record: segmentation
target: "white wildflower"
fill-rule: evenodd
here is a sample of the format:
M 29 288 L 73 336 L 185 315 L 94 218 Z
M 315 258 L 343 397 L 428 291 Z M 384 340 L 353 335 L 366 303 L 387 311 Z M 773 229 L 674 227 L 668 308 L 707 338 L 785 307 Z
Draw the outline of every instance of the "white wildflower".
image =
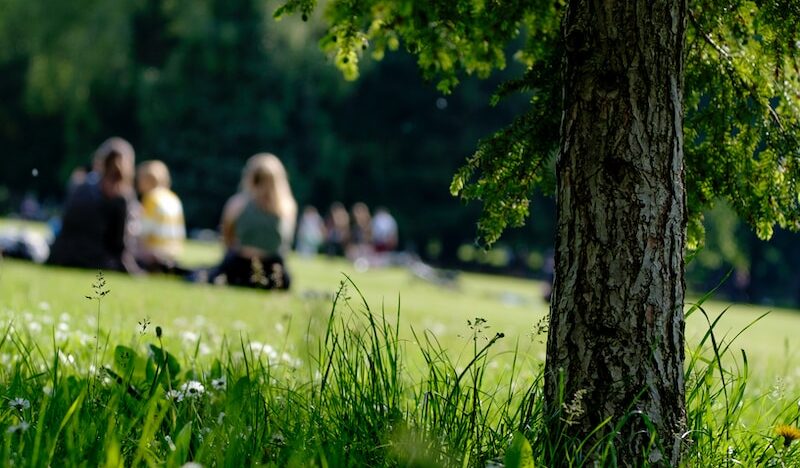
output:
M 21 411 L 30 408 L 30 401 L 23 398 L 18 397 L 9 401 L 9 407 L 14 410 Z
M 180 390 L 185 394 L 186 397 L 193 398 L 199 397 L 201 395 L 205 392 L 205 387 L 200 382 L 193 380 L 183 383 Z
M 263 349 L 265 345 L 263 343 L 256 341 L 251 341 L 249 345 L 252 352 L 255 353 L 260 353 Z
M 192 461 L 190 461 L 180 466 L 182 467 L 179 468 L 204 468 L 202 464 Z
M 280 433 L 274 433 L 271 437 L 271 443 L 275 445 L 279 445 L 280 446 L 285 445 L 286 442 L 284 436 Z
M 71 354 L 66 354 L 64 353 L 60 350 L 58 350 L 58 356 L 61 362 L 66 365 L 69 364 L 75 365 L 75 359 L 73 355 Z M 56 337 L 58 337 L 58 333 L 56 333 Z
M 217 379 L 212 379 L 211 383 L 213 388 L 218 391 L 223 391 L 225 390 L 227 385 L 226 376 L 223 376 Z
M 81 345 L 93 348 L 97 346 L 97 342 L 96 338 L 92 335 L 91 335 L 81 331 L 77 332 L 79 341 Z
M 51 308 L 49 303 L 45 301 L 41 301 L 38 305 L 39 309 L 45 311 L 49 311 Z
M 220 412 L 217 418 L 217 424 L 220 425 L 222 424 L 225 417 L 225 412 Z
M 30 321 L 29 323 L 28 321 L 28 328 L 31 333 L 37 333 L 41 332 L 42 328 L 41 324 L 38 322 L 34 321 Z
M 167 399 L 168 399 L 175 402 L 180 402 L 182 401 L 184 397 L 184 393 L 178 390 L 172 389 L 168 391 L 167 391 L 165 395 Z
M 31 425 L 27 422 L 23 420 L 24 421 L 20 421 L 20 423 L 16 425 L 12 425 L 8 427 L 6 432 L 10 434 L 19 433 L 21 433 L 27 431 L 30 426 Z
M 187 342 L 196 343 L 199 339 L 199 335 L 196 333 L 189 331 L 183 331 L 181 334 L 182 339 Z
M 169 435 L 165 435 L 164 438 L 167 443 L 171 452 L 176 450 L 176 447 L 172 439 Z

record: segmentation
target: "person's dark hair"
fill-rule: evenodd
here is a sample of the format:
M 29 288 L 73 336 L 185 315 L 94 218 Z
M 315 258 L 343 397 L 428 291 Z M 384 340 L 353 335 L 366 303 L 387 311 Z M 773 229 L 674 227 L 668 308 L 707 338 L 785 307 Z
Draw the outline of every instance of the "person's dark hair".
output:
M 105 166 L 105 160 L 114 152 L 118 153 L 122 156 L 129 157 L 131 161 L 131 164 L 134 164 L 135 158 L 135 153 L 133 148 L 127 140 L 119 137 L 111 137 L 103 142 L 94 153 L 92 166 L 95 171 L 102 171 Z
M 103 177 L 113 183 L 118 183 L 123 179 L 122 158 L 122 153 L 111 149 L 104 157 L 103 172 L 104 172 Z
M 133 169 L 130 161 L 124 153 L 112 149 L 106 156 L 103 161 L 103 172 L 101 178 L 102 189 L 107 196 L 131 196 L 133 189 Z

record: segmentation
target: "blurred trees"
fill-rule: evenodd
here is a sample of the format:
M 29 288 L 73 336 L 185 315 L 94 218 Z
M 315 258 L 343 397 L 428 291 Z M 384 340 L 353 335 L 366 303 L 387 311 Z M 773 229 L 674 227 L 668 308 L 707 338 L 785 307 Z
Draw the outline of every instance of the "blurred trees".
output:
M 4 151 L 0 164 L 0 185 L 18 195 L 30 190 L 57 203 L 71 169 L 86 164 L 97 143 L 115 133 L 133 142 L 139 160 L 162 158 L 173 170 L 174 188 L 184 199 L 188 223 L 193 227 L 215 227 L 224 200 L 236 189 L 243 160 L 258 151 L 273 151 L 286 162 L 299 203 L 315 203 L 323 212 L 333 200 L 386 205 L 398 216 L 404 240 L 424 252 L 430 242 L 442 247 L 431 250 L 443 259 L 454 259 L 458 244 L 474 240 L 476 212 L 450 196 L 447 187 L 454 171 L 473 150 L 479 137 L 505 125 L 524 103 L 524 98 L 490 109 L 487 98 L 503 77 L 491 82 L 470 81 L 455 94 L 445 97 L 427 87 L 409 56 L 394 54 L 381 64 L 369 63 L 362 69 L 363 81 L 346 83 L 317 46 L 323 32 L 316 19 L 287 18 L 277 23 L 271 16 L 276 6 L 253 0 L 143 0 L 52 2 L 44 0 L 7 0 L 0 5 L 0 143 Z M 510 233 L 508 242 L 529 244 L 532 230 L 542 231 L 536 243 L 543 246 L 551 243 L 551 217 L 543 217 L 543 225 Z

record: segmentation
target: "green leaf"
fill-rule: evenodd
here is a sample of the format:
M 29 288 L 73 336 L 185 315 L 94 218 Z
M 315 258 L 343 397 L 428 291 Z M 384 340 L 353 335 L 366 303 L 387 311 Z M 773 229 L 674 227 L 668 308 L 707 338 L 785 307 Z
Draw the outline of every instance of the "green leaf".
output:
M 506 468 L 535 468 L 532 449 L 526 438 L 520 432 L 516 432 L 513 438 L 511 445 L 507 451 L 504 459 Z
M 220 362 L 219 359 L 214 359 L 210 371 L 210 376 L 213 378 L 218 378 L 222 377 L 223 373 L 222 372 L 222 367 Z
M 174 378 L 180 371 L 181 367 L 176 358 L 168 352 L 164 352 L 161 348 L 151 343 L 149 346 L 153 354 L 153 358 L 156 364 L 160 364 L 163 368 L 165 360 L 165 355 L 166 353 L 166 367 L 168 370 L 171 378 Z
M 180 466 L 188 461 L 191 438 L 192 422 L 186 423 L 174 439 L 175 450 L 170 454 L 168 466 Z
M 120 451 L 120 445 L 115 436 L 112 434 L 106 444 L 105 449 L 106 455 L 106 459 L 105 466 L 110 468 L 117 467 L 124 467 L 124 465 Z
M 242 377 L 234 384 L 231 390 L 230 395 L 230 400 L 238 402 L 242 401 L 246 401 L 246 399 L 249 395 L 251 384 L 249 377 Z
M 117 345 L 114 351 L 114 367 L 117 372 L 126 379 L 129 378 L 133 371 L 136 360 L 136 354 L 134 350 L 126 346 Z

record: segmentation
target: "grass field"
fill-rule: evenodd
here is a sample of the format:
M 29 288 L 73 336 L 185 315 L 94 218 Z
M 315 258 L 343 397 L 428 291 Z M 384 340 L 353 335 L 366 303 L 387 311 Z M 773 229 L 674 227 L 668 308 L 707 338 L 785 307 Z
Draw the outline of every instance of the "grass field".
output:
M 0 455 L 20 466 L 45 466 L 62 455 L 66 465 L 79 464 L 83 457 L 101 464 L 138 464 L 178 466 L 192 459 L 211 465 L 237 466 L 270 462 L 280 466 L 386 464 L 429 466 L 485 463 L 505 453 L 521 403 L 534 397 L 544 355 L 544 336 L 535 329 L 548 310 L 536 281 L 461 273 L 455 288 L 444 288 L 419 279 L 401 267 L 359 272 L 342 259 L 290 257 L 288 264 L 295 283 L 289 293 L 272 293 L 194 284 L 167 276 L 133 277 L 106 272 L 104 287 L 93 288 L 97 272 L 51 268 L 7 259 L 0 266 L 0 316 L 10 325 L 0 345 L 0 391 L 10 406 L 21 394 L 33 402 L 28 414 L 0 413 L 0 427 L 8 432 L 38 415 L 41 423 L 15 447 L 8 436 Z M 695 311 L 687 321 L 688 358 L 696 365 L 689 378 L 690 425 L 696 433 L 692 466 L 717 466 L 734 460 L 748 466 L 796 461 L 796 447 L 782 450 L 774 433 L 775 424 L 797 422 L 800 369 L 794 335 L 800 324 L 798 312 L 708 301 L 702 306 L 711 320 L 726 311 L 714 328 L 718 347 L 725 347 L 737 333 L 752 324 L 733 344 L 722 371 L 715 367 L 704 314 Z M 158 391 L 120 423 L 117 415 L 126 404 L 124 386 L 92 387 L 97 367 L 129 370 L 130 387 L 152 394 L 159 381 L 165 389 L 203 381 L 210 396 L 187 405 L 165 406 Z M 221 252 L 212 244 L 190 243 L 186 263 L 212 264 Z M 183 369 L 166 378 L 149 367 L 162 348 L 175 356 Z M 233 447 L 237 442 L 267 446 L 239 459 L 213 450 L 214 444 Z M 378 318 L 383 308 L 389 325 L 365 323 L 359 291 Z M 336 325 L 330 323 L 332 299 L 346 278 L 353 280 L 339 300 Z M 426 406 L 434 394 L 444 394 L 461 405 Z M 274 383 L 242 396 L 240 387 L 253 380 Z M 120 348 L 134 353 L 136 364 L 129 368 L 119 362 Z M 336 376 L 327 387 L 333 396 L 316 389 L 332 367 Z M 139 427 L 151 412 L 160 418 L 160 428 Z M 209 420 L 232 414 L 253 415 L 214 425 Z M 536 459 L 542 455 L 534 429 L 528 430 Z M 42 398 L 42 388 L 76 387 Z M 213 393 L 209 387 L 227 377 L 228 389 Z M 272 426 L 252 432 L 253 420 L 267 420 Z M 498 332 L 505 334 L 485 353 L 480 350 Z M 45 446 L 50 457 L 25 459 Z M 362 416 L 360 424 L 349 420 L 343 408 Z M 422 453 L 413 448 L 415 436 L 425 440 Z M 401 420 L 411 429 L 400 434 L 394 425 Z M 340 348 L 326 354 L 331 335 Z M 89 300 L 103 288 L 111 291 L 99 300 Z M 397 339 L 391 335 L 399 307 Z M 69 375 L 81 377 L 83 384 L 69 383 Z M 239 442 L 231 434 L 252 431 Z M 164 330 L 159 340 L 153 332 L 156 326 Z M 465 373 L 470 378 L 453 380 L 452 376 Z M 302 403 L 286 406 L 287 397 Z M 142 351 L 152 345 L 149 359 Z M 98 316 L 101 341 L 97 343 Z
M 346 275 L 356 284 L 374 310 L 384 308 L 393 316 L 400 303 L 402 332 L 413 326 L 418 330 L 432 330 L 442 342 L 457 348 L 468 332 L 467 319 L 485 318 L 492 331 L 504 332 L 506 348 L 533 343 L 531 348 L 537 356 L 543 356 L 543 346 L 536 346 L 542 337 L 533 337 L 535 326 L 547 313 L 548 305 L 542 299 L 542 283 L 522 279 L 466 273 L 459 275 L 457 288 L 450 289 L 429 283 L 398 267 L 357 272 L 350 263 L 338 258 L 317 257 L 313 258 L 292 257 L 289 263 L 294 283 L 290 293 L 270 293 L 193 284 L 169 276 L 135 277 L 112 273 L 105 274 L 113 293 L 103 302 L 103 315 L 109 331 L 119 337 L 134 334 L 139 320 L 148 318 L 166 328 L 175 325 L 183 329 L 188 324 L 201 324 L 193 332 L 214 329 L 214 333 L 236 336 L 242 333 L 259 340 L 275 339 L 275 325 L 289 320 L 296 326 L 304 326 L 312 314 L 327 312 L 330 298 Z M 737 339 L 734 348 L 746 350 L 756 372 L 767 371 L 789 378 L 800 377 L 796 331 L 800 326 L 799 311 L 709 300 L 702 305 L 712 320 L 725 311 L 715 330 L 720 337 L 732 337 L 765 314 Z M 0 270 L 0 309 L 10 313 L 28 312 L 36 316 L 46 312 L 65 312 L 73 317 L 93 316 L 93 306 L 86 299 L 96 272 L 45 267 L 8 260 Z M 212 265 L 222 254 L 214 244 L 191 242 L 185 254 L 185 263 L 192 265 Z M 687 322 L 687 341 L 690 347 L 709 329 L 706 320 L 698 311 Z M 687 308 L 698 299 L 689 297 Z

